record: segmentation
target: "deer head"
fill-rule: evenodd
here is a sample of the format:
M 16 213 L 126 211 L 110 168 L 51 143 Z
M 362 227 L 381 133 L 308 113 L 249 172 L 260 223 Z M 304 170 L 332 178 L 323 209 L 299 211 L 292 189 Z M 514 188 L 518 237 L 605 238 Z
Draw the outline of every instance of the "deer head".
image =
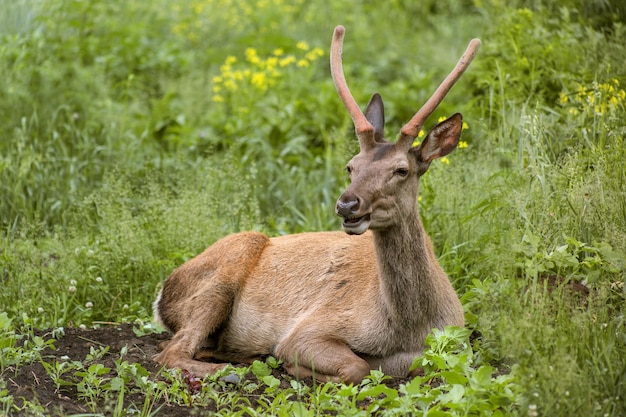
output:
M 364 115 L 349 91 L 342 68 L 341 53 L 345 28 L 337 26 L 334 33 L 331 49 L 331 72 L 335 86 L 354 123 L 360 151 L 346 166 L 351 183 L 336 203 L 336 213 L 343 218 L 343 230 L 349 234 L 363 234 L 367 229 L 378 230 L 388 229 L 403 222 L 407 217 L 416 215 L 416 207 L 419 179 L 427 170 L 434 159 L 447 155 L 457 147 L 462 128 L 462 117 L 459 112 L 435 126 L 418 147 L 412 147 L 413 143 L 426 120 L 434 111 L 454 84 L 468 67 L 478 50 L 481 41 L 473 39 L 456 66 L 431 97 L 401 130 L 398 140 L 394 143 L 384 138 L 384 108 L 381 96 L 377 93 L 373 95 Z

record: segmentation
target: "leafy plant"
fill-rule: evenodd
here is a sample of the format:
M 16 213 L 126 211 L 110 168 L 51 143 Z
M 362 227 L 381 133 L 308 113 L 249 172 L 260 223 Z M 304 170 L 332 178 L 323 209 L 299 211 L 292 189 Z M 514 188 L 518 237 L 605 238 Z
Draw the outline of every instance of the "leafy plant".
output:
M 564 238 L 566 244 L 558 246 L 549 252 L 542 243 L 540 237 L 529 232 L 523 237 L 522 242 L 516 249 L 519 259 L 516 264 L 527 276 L 535 279 L 539 276 L 557 275 L 584 281 L 590 283 L 596 282 L 601 277 L 611 277 L 615 280 L 619 279 L 625 268 L 626 255 L 614 250 L 610 245 L 601 243 L 596 247 L 588 245 L 573 238 Z

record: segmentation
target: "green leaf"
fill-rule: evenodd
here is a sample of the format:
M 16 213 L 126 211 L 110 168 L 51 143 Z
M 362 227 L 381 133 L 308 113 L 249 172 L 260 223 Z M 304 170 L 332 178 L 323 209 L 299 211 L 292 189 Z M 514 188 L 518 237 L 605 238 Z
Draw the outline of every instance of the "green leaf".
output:
M 425 378 L 418 376 L 416 376 L 409 382 L 401 387 L 401 391 L 408 395 L 416 395 L 422 393 L 424 389 L 423 385 Z
M 383 384 L 379 384 L 381 385 L 377 385 L 364 388 L 357 396 L 357 400 L 361 400 L 365 399 L 369 397 L 373 398 L 377 397 L 382 394 L 386 397 L 391 400 L 398 398 L 398 393 L 395 389 L 388 387 Z
M 266 361 L 269 366 L 274 369 L 276 369 L 280 367 L 281 363 L 281 361 L 272 356 L 269 356 Z
M 250 368 L 250 369 L 253 373 L 258 379 L 262 379 L 263 377 L 271 375 L 271 370 L 269 366 L 264 362 L 260 361 L 256 360 L 258 361 L 254 361 Z
M 93 364 L 88 368 L 88 372 L 89 374 L 102 375 L 110 372 L 112 368 L 105 367 L 101 364 Z
M 2 312 L 1 314 L 0 312 L 0 330 L 7 331 L 10 329 L 12 321 L 13 320 L 9 318 L 7 313 L 6 312 Z
M 442 370 L 441 375 L 449 384 L 462 384 L 462 385 L 466 384 L 468 380 L 466 376 L 461 373 L 452 371 L 443 371 Z
M 448 392 L 443 394 L 438 397 L 439 401 L 443 404 L 456 404 L 460 403 L 465 393 L 465 389 L 463 385 L 455 384 Z
M 484 365 L 479 368 L 474 374 L 472 378 L 479 386 L 485 387 L 491 384 L 492 380 L 492 373 L 494 372 L 494 368 L 490 366 Z
M 268 375 L 261 378 L 262 382 L 268 386 L 269 388 L 274 389 L 278 388 L 280 385 L 280 380 L 276 378 L 272 375 Z
M 110 389 L 113 391 L 122 391 L 124 390 L 125 384 L 123 378 L 119 377 L 116 377 L 110 380 Z

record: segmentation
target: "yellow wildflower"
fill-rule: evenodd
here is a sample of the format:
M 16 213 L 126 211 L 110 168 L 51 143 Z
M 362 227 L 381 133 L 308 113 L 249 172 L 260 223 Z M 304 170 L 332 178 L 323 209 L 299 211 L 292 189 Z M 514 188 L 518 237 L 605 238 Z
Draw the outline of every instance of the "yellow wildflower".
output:
M 323 50 L 320 48 L 314 48 L 305 55 L 305 58 L 310 61 L 314 61 L 319 57 L 323 56 Z
M 425 132 L 422 128 L 420 131 L 421 132 L 419 132 L 417 137 L 420 138 L 424 137 L 425 136 Z
M 460 148 L 458 149 L 463 149 L 468 147 L 468 143 L 465 141 L 459 141 L 458 147 Z
M 212 101 L 216 102 L 220 103 L 218 102 L 223 102 L 224 100 L 224 99 L 221 95 L 217 95 L 217 94 L 213 96 Z
M 253 64 L 258 64 L 262 61 L 261 60 L 258 56 L 256 50 L 253 48 L 246 48 L 245 52 L 246 58 L 247 61 Z
M 230 76 L 231 72 L 231 66 L 226 64 L 224 64 L 220 67 L 220 71 L 223 77 L 225 78 Z
M 273 51 L 273 55 L 278 56 L 282 56 L 284 54 L 284 50 L 282 48 L 278 48 Z
M 319 47 L 315 47 L 312 51 L 313 54 L 318 56 L 319 57 L 325 56 L 324 55 L 324 51 L 323 49 Z
M 466 130 L 469 129 L 469 124 L 468 126 L 467 122 L 463 122 L 462 126 L 462 130 Z
M 278 64 L 278 58 L 276 57 L 269 57 L 265 62 L 265 66 L 267 70 L 271 71 L 275 69 Z
M 441 162 L 447 165 L 451 164 L 450 163 L 450 161 L 447 157 L 443 157 L 439 160 L 441 160 Z
M 304 68 L 302 67 L 307 67 L 311 64 L 308 63 L 310 62 L 305 59 L 300 59 L 297 63 L 296 65 L 299 67 Z
M 445 121 L 448 118 L 444 116 L 440 116 L 438 119 L 438 123 Z
M 240 81 L 244 79 L 244 75 L 242 71 L 240 70 L 236 70 L 230 74 L 231 78 L 237 81 Z
M 224 82 L 224 87 L 229 90 L 234 91 L 236 91 L 238 88 L 236 84 L 232 79 L 229 79 Z
M 309 51 L 309 46 L 307 42 L 303 41 L 301 41 L 296 44 L 296 48 L 307 51 L 308 49 Z
M 268 80 L 266 74 L 263 72 L 257 72 L 252 75 L 252 76 L 251 80 L 250 80 L 253 85 L 259 89 L 264 90 L 266 90 L 268 85 Z
M 292 55 L 287 56 L 287 57 L 280 59 L 278 63 L 280 67 L 285 67 L 291 64 L 296 62 L 296 58 Z
M 559 95 L 559 104 L 563 105 L 567 103 L 569 100 L 567 95 L 562 90 Z

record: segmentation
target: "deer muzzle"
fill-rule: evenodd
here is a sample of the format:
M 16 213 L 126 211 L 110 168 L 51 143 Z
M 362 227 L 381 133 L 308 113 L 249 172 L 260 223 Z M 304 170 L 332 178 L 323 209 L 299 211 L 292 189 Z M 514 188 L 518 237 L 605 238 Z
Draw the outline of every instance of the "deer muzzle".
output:
M 359 235 L 365 232 L 369 228 L 371 220 L 370 213 L 368 212 L 361 212 L 362 205 L 361 204 L 361 200 L 355 196 L 348 196 L 344 193 L 337 202 L 336 207 L 336 214 L 343 218 L 342 228 L 346 233 Z

